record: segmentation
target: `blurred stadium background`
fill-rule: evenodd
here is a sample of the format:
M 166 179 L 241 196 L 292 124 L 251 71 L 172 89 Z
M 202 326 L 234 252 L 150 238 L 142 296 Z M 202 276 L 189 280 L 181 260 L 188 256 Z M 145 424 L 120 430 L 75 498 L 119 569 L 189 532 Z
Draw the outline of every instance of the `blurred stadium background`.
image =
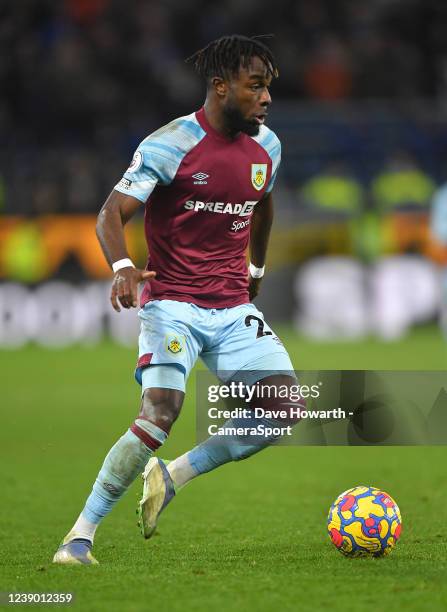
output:
M 118 0 L 26 0 L 19 2 L 5 1 L 0 4 L 0 136 L 0 347 L 21 347 L 32 341 L 44 345 L 67 345 L 77 342 L 95 343 L 108 336 L 119 342 L 133 345 L 137 328 L 135 312 L 113 315 L 107 297 L 110 274 L 94 235 L 95 215 L 130 161 L 134 148 L 147 134 L 171 119 L 201 106 L 204 87 L 182 60 L 208 41 L 225 33 L 274 33 L 271 44 L 281 68 L 280 79 L 273 84 L 270 124 L 283 141 L 283 161 L 276 191 L 276 219 L 269 255 L 268 274 L 258 303 L 271 321 L 280 321 L 314 340 L 361 340 L 370 335 L 389 341 L 401 338 L 416 325 L 437 323 L 442 305 L 442 268 L 447 262 L 447 248 L 431 229 L 430 214 L 434 197 L 447 178 L 447 10 L 440 2 L 415 0 L 373 0 L 369 2 L 316 0 L 264 2 L 227 0 L 216 5 L 201 0 L 132 2 L 125 7 Z M 127 230 L 133 260 L 143 267 L 146 255 L 140 217 Z

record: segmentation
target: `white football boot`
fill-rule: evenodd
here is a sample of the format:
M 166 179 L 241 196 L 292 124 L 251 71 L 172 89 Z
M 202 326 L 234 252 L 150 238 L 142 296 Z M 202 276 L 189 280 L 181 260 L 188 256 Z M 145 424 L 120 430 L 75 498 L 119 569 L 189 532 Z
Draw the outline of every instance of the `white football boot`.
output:
M 166 464 L 160 459 L 153 457 L 148 462 L 142 475 L 143 481 L 143 494 L 137 510 L 140 519 L 138 524 L 142 533 L 143 537 L 147 539 L 151 537 L 155 531 L 159 515 L 175 495 L 175 491 L 174 484 L 167 469 Z

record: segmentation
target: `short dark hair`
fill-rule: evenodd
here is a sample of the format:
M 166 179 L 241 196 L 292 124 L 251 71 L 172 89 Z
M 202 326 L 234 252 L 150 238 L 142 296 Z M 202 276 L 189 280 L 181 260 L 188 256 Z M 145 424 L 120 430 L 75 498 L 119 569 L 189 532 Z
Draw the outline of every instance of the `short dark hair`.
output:
M 214 76 L 225 78 L 237 75 L 241 67 L 248 68 L 252 57 L 259 57 L 266 67 L 271 76 L 275 78 L 280 75 L 272 52 L 262 41 L 262 39 L 271 38 L 271 35 L 263 35 L 250 37 L 234 34 L 216 39 L 186 59 L 187 63 L 192 63 L 196 72 L 208 82 Z

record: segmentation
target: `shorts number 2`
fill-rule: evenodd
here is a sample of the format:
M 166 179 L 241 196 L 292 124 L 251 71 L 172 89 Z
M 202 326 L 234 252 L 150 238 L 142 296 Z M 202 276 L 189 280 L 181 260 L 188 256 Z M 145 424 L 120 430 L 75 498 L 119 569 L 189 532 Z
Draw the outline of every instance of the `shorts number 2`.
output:
M 248 315 L 245 319 L 245 324 L 247 327 L 251 327 L 251 325 L 252 321 L 256 321 L 258 325 L 256 339 L 258 339 L 264 336 L 272 335 L 272 331 L 264 331 L 264 321 L 258 317 L 253 315 Z

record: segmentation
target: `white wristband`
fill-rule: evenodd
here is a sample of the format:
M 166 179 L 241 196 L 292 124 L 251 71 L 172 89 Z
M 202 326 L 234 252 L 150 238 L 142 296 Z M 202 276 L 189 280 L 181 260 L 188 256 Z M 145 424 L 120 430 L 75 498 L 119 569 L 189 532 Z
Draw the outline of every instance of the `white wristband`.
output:
M 265 264 L 263 267 L 259 268 L 250 263 L 249 266 L 249 270 L 251 277 L 256 279 L 258 278 L 262 278 L 264 274 L 265 270 Z
M 128 258 L 124 258 L 122 259 L 117 261 L 112 264 L 112 268 L 114 273 L 118 271 L 123 268 L 130 267 L 136 268 L 135 267 L 132 261 Z

